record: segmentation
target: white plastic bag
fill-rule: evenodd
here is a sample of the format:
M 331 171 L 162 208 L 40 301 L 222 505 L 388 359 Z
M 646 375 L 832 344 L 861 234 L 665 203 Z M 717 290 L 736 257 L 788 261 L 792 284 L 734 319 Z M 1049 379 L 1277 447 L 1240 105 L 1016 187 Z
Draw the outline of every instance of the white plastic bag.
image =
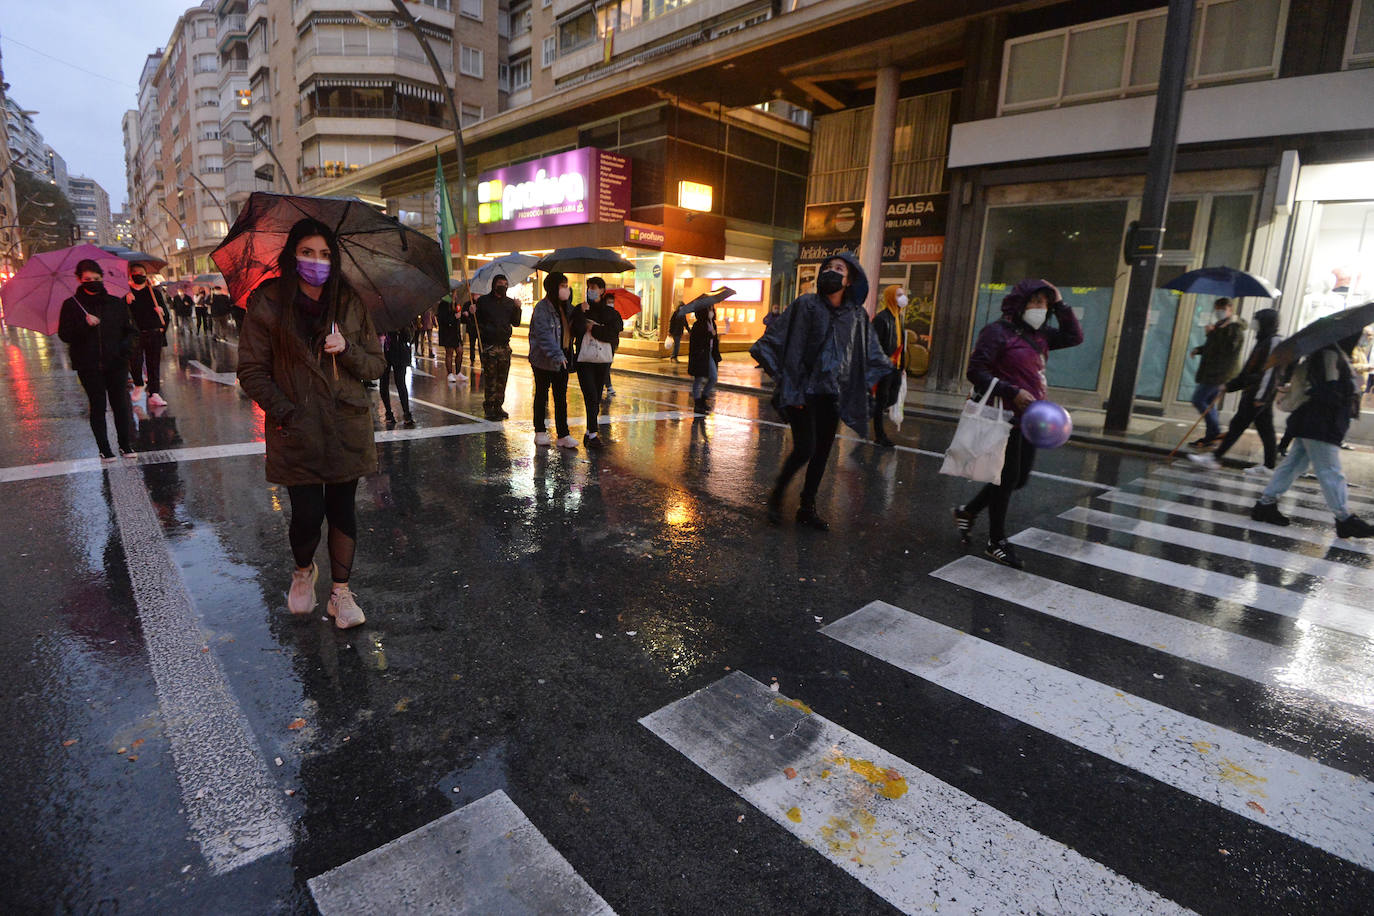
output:
M 981 482 L 1000 483 L 1007 442 L 1011 431 L 1011 412 L 992 406 L 988 403 L 997 382 L 994 378 L 981 400 L 975 401 L 971 398 L 966 402 L 953 439 L 946 453 L 940 472 Z
M 907 391 L 907 379 L 905 369 L 901 369 L 899 385 L 895 402 L 887 408 L 888 419 L 900 430 L 904 417 L 904 410 Z

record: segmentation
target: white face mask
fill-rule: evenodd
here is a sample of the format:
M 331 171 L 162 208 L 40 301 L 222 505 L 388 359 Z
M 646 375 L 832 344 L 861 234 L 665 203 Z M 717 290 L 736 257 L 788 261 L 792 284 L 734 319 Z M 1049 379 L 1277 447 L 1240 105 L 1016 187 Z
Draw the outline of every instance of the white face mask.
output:
M 1023 314 L 1023 321 L 1033 329 L 1038 329 L 1044 324 L 1049 310 L 1043 308 L 1027 309 Z
M 899 308 L 905 308 L 909 301 L 908 297 L 905 295 L 900 295 L 896 297 L 896 302 Z
M 561 301 L 568 301 L 570 297 L 570 287 L 559 287 L 558 296 Z
M 1214 319 L 1217 324 L 1224 322 L 1228 317 L 1228 312 L 1225 310 L 1214 310 Z

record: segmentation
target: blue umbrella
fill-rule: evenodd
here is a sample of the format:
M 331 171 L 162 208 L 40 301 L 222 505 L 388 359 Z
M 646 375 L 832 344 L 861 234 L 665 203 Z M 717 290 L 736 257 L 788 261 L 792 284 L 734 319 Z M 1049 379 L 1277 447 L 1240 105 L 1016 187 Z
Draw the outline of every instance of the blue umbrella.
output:
M 1162 287 L 1190 294 L 1232 297 L 1242 297 L 1249 296 L 1273 299 L 1279 297 L 1280 291 L 1265 278 L 1229 267 L 1206 267 L 1180 275 Z
M 491 292 L 493 282 L 496 275 L 504 275 L 511 285 L 523 283 L 528 279 L 539 259 L 535 256 L 518 253 L 511 253 L 496 258 L 476 271 L 473 276 L 471 284 L 471 291 L 479 295 L 484 295 Z

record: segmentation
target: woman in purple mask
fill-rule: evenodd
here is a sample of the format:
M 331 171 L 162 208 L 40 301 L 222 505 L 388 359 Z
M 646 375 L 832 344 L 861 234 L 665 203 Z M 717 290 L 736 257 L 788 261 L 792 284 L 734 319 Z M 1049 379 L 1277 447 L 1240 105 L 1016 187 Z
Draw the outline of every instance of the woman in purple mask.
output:
M 279 278 L 262 283 L 251 295 L 240 342 L 238 376 L 243 389 L 265 412 L 266 476 L 269 482 L 286 487 L 292 510 L 288 536 L 296 565 L 287 596 L 290 613 L 306 616 L 315 607 L 317 568 L 314 561 L 323 522 L 328 519 L 328 545 L 332 582 L 328 610 L 340 630 L 366 622 L 349 585 L 356 545 L 357 527 L 354 502 L 359 477 L 377 471 L 372 410 L 365 383 L 380 377 L 386 364 L 368 311 L 341 273 L 339 249 L 329 228 L 311 218 L 295 223 L 278 258 Z

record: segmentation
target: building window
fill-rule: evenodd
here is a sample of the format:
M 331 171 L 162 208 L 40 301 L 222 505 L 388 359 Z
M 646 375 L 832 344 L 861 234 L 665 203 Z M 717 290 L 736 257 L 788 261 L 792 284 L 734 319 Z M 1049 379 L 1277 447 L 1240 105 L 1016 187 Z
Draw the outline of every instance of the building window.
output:
M 483 0 L 461 0 L 460 7 L 460 14 L 465 17 L 480 21 L 483 19 Z
M 541 56 L 542 68 L 549 68 L 557 57 L 557 36 L 547 36 L 543 38 L 541 48 L 542 53 Z
M 484 74 L 484 56 L 482 50 L 469 47 L 465 45 L 460 45 L 460 72 L 465 75 L 482 78 Z
M 1355 0 L 1348 35 L 1346 54 L 1346 66 L 1350 67 L 1374 65 L 1374 0 Z
M 560 25 L 558 35 L 559 56 L 567 54 L 592 42 L 598 38 L 598 23 L 595 14 L 590 11 Z
M 508 63 L 503 62 L 498 64 L 498 87 L 500 91 L 510 91 L 509 67 Z
M 510 62 L 509 69 L 510 91 L 515 92 L 529 87 L 532 79 L 532 59 L 528 56 Z
M 1006 42 L 1003 63 L 1001 113 L 1042 108 L 1152 92 L 1157 84 L 1164 43 L 1165 10 L 1155 10 L 1017 38 Z M 1277 74 L 1288 0 L 1198 0 L 1187 79 L 1192 87 L 1211 81 L 1270 78 Z
M 463 102 L 460 106 L 460 115 L 462 122 L 462 126 L 466 127 L 481 120 L 483 115 L 483 107 L 478 105 L 473 105 Z

